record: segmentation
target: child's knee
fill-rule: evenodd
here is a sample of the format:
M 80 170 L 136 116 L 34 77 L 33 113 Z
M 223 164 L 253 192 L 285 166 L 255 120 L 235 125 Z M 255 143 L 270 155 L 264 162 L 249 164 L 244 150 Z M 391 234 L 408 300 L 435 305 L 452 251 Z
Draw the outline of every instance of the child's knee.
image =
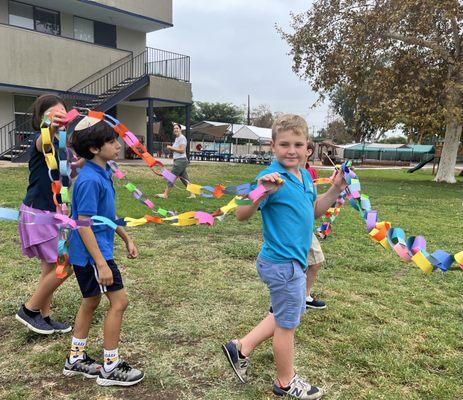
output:
M 92 311 L 94 311 L 98 306 L 101 300 L 101 296 L 96 296 L 92 297 L 84 298 L 82 302 L 82 306 L 86 309 Z
M 111 305 L 110 307 L 114 310 L 119 312 L 123 312 L 127 309 L 129 302 L 126 294 L 125 296 L 119 296 L 116 298 L 111 299 Z

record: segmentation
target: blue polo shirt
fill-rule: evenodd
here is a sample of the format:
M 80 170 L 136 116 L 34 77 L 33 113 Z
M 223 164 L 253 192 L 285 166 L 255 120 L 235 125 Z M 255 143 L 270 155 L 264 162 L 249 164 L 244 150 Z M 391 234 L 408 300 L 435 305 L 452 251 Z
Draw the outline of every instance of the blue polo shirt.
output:
M 317 195 L 315 187 L 309 173 L 304 169 L 300 169 L 302 177 L 302 182 L 293 174 L 286 169 L 275 159 L 270 166 L 257 175 L 256 180 L 269 173 L 278 172 L 285 182 L 278 190 L 261 201 L 260 206 L 263 224 L 263 236 L 264 242 L 260 252 L 259 257 L 275 263 L 282 263 L 297 260 L 305 269 L 307 265 L 307 258 L 311 245 L 314 220 L 314 205 Z
M 71 208 L 72 210 L 72 218 L 77 219 L 79 214 L 91 217 L 95 215 L 102 216 L 115 220 L 116 219 L 115 200 L 115 192 L 112 179 L 112 173 L 110 167 L 103 168 L 88 159 L 83 169 L 80 172 L 74 186 Z M 85 266 L 89 263 L 95 262 L 87 250 L 77 230 L 71 231 L 69 251 L 70 255 L 70 263 L 74 265 Z M 114 239 L 114 230 L 105 225 L 91 226 L 94 233 L 100 250 L 104 258 L 107 260 L 113 259 Z

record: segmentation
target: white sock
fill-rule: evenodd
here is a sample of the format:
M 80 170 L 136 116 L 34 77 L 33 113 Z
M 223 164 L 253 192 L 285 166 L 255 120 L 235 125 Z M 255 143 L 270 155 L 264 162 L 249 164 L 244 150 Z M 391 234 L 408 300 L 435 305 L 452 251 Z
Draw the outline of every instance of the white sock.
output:
M 312 296 L 308 295 L 306 297 L 306 301 L 308 302 L 312 302 L 314 300 Z
M 104 369 L 106 372 L 110 372 L 116 367 L 119 362 L 118 348 L 117 350 L 117 348 L 113 350 L 108 350 L 104 349 Z
M 72 337 L 72 341 L 71 348 L 69 356 L 69 360 L 71 364 L 72 364 L 79 360 L 83 360 L 84 358 L 84 353 L 86 346 L 87 342 L 87 338 L 83 339 L 79 339 L 74 337 Z

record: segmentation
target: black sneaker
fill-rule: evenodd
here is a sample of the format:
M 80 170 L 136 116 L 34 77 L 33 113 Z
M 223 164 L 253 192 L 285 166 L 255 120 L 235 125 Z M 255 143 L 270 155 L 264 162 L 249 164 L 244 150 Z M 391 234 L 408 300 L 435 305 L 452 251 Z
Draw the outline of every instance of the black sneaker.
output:
M 98 363 L 84 352 L 84 359 L 80 359 L 74 362 L 75 363 L 70 363 L 69 357 L 66 358 L 65 366 L 63 370 L 63 375 L 71 377 L 77 375 L 81 375 L 87 378 L 95 379 L 99 376 L 99 372 L 102 367 L 102 364 Z
M 246 383 L 247 379 L 247 370 L 250 365 L 250 357 L 240 358 L 239 355 L 239 351 L 240 349 L 237 344 L 237 340 L 231 341 L 221 346 L 233 370 L 242 383 Z
M 39 334 L 46 335 L 52 334 L 55 332 L 54 328 L 47 323 L 39 312 L 32 317 L 26 314 L 22 305 L 21 307 L 15 316 L 15 319 L 19 321 L 29 329 L 34 332 Z
M 72 330 L 72 326 L 69 324 L 56 321 L 50 318 L 45 319 L 45 321 L 53 328 L 55 333 L 67 333 L 71 331 Z
M 299 399 L 306 400 L 317 400 L 321 398 L 324 394 L 323 389 L 311 385 L 305 382 L 296 374 L 293 378 L 289 384 L 287 388 L 281 388 L 278 384 L 274 383 L 273 389 L 273 393 L 278 396 L 286 396 Z
M 307 301 L 306 299 L 306 309 L 324 309 L 327 307 L 325 302 L 313 298 L 313 300 L 311 301 Z
M 110 372 L 105 372 L 104 367 L 100 368 L 96 383 L 102 386 L 111 386 L 115 385 L 122 386 L 129 386 L 134 385 L 144 379 L 144 373 L 141 371 L 132 367 L 125 362 L 119 362 L 117 366 Z

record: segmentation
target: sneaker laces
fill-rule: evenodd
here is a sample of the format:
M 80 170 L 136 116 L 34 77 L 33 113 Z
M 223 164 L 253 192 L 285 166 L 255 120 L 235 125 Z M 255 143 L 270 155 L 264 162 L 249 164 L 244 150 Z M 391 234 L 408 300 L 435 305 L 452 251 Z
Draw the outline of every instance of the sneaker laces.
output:
M 83 360 L 82 358 L 82 362 L 85 364 L 90 365 L 94 363 L 95 363 L 95 359 L 91 358 L 86 352 L 84 352 L 85 356 Z
M 310 390 L 312 386 L 304 381 L 297 375 L 294 378 L 296 384 L 298 384 L 308 391 Z
M 122 370 L 122 372 L 129 372 L 132 368 L 129 364 L 124 361 L 118 364 L 116 368 Z

